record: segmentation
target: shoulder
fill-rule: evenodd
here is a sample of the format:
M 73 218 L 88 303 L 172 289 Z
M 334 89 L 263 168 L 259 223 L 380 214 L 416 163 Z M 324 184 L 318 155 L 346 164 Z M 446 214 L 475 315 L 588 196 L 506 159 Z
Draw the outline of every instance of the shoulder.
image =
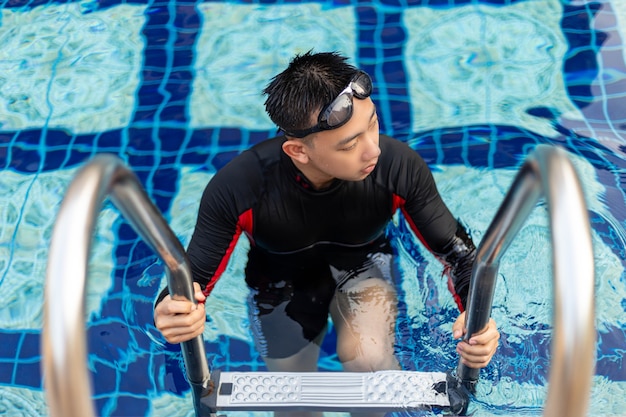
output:
M 279 137 L 266 140 L 255 145 L 239 154 L 217 171 L 212 181 L 225 182 L 231 183 L 241 181 L 249 181 L 256 182 L 261 179 L 261 174 L 269 169 L 279 164 L 281 157 L 281 149 L 284 138 Z
M 247 168 L 263 167 L 278 163 L 280 159 L 282 144 L 284 141 L 284 137 L 277 137 L 275 138 L 268 139 L 253 146 L 236 156 L 219 171 L 246 171 Z M 251 163 L 253 166 L 248 167 Z
M 380 135 L 380 145 L 381 153 L 379 159 L 378 171 L 376 177 L 376 182 L 404 198 L 426 192 L 431 192 L 434 187 L 432 174 L 428 166 L 418 152 L 405 143 L 385 135 Z
M 426 163 L 416 150 L 412 149 L 409 145 L 401 141 L 385 135 L 381 135 L 379 143 L 381 151 L 379 161 L 389 172 L 414 172 L 429 169 Z
M 215 174 L 211 179 L 205 189 L 203 200 L 211 201 L 215 204 L 224 203 L 241 207 L 250 205 L 265 188 L 265 184 L 272 171 L 279 168 L 281 157 L 281 148 L 284 138 L 273 138 L 262 142 L 248 149 L 236 156 L 219 170 Z

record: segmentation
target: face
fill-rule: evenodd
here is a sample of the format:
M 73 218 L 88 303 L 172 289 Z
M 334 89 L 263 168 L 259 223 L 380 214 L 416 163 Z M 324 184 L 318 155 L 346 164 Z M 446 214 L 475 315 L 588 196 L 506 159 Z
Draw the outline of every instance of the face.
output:
M 316 188 L 322 188 L 330 183 L 336 178 L 349 181 L 356 181 L 363 180 L 374 170 L 380 154 L 379 141 L 379 125 L 375 105 L 369 97 L 362 100 L 353 98 L 353 113 L 351 119 L 344 125 L 337 129 L 324 131 L 313 134 L 304 141 L 303 151 L 307 156 L 296 165 Z

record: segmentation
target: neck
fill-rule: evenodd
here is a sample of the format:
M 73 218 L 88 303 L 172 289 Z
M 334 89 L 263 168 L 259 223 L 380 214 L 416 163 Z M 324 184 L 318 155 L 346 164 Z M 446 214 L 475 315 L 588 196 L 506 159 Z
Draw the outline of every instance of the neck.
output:
M 317 190 L 321 190 L 330 186 L 333 182 L 336 179 L 313 168 L 308 164 L 302 164 L 296 160 L 292 159 L 292 161 L 297 169 L 304 175 L 306 179 L 311 185 L 313 189 Z

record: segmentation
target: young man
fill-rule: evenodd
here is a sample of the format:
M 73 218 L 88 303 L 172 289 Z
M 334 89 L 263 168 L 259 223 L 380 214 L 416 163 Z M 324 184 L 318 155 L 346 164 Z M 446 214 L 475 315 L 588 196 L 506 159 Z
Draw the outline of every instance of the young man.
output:
M 250 322 L 256 345 L 270 371 L 315 371 L 329 313 L 337 332 L 337 353 L 346 371 L 362 371 L 400 369 L 394 354 L 394 334 L 397 298 L 393 283 L 392 251 L 384 229 L 399 208 L 416 235 L 444 264 L 449 273 L 450 287 L 461 312 L 465 308 L 475 248 L 469 236 L 449 211 L 439 195 L 428 167 L 417 153 L 399 141 L 380 135 L 376 108 L 370 97 L 372 87 L 370 76 L 347 63 L 347 59 L 335 53 L 309 53 L 294 58 L 285 71 L 275 76 L 265 90 L 267 113 L 285 134 L 257 145 L 235 158 L 213 177 L 203 193 L 196 226 L 188 250 L 196 288 L 197 307 L 185 299 L 174 300 L 165 292 L 161 294 L 155 309 L 155 323 L 169 342 L 176 344 L 202 334 L 206 317 L 203 303 L 224 270 L 238 237 L 244 232 L 251 242 L 245 278 L 250 290 L 249 302 Z M 499 334 L 492 319 L 482 332 L 456 346 L 465 365 L 476 368 L 485 367 L 497 349 Z M 463 336 L 464 312 L 453 326 L 454 338 Z

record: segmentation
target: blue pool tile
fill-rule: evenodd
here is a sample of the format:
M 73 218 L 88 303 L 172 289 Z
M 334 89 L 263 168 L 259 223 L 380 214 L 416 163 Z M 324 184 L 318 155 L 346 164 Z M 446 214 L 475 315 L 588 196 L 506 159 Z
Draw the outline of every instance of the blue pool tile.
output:
M 146 23 L 146 27 L 164 27 L 169 25 L 171 18 L 167 8 L 163 8 L 151 6 L 145 12 L 147 19 Z
M 230 152 L 220 152 L 215 155 L 211 160 L 212 165 L 216 171 L 220 169 L 224 166 L 241 152 L 235 151 Z
M 4 359 L 0 359 L 0 384 L 11 385 L 15 383 L 13 378 L 15 370 L 15 363 L 11 360 L 6 362 Z
M 39 168 L 43 171 L 48 171 L 57 169 L 62 166 L 64 166 L 64 162 L 67 158 L 67 150 L 51 150 L 46 151 L 43 165 Z
M 154 171 L 152 177 L 153 184 L 152 191 L 158 191 L 162 195 L 166 195 L 163 193 L 168 193 L 171 197 L 173 193 L 177 191 L 176 185 L 178 178 L 178 169 L 170 169 L 163 167 L 162 169 L 158 169 Z M 165 161 L 161 158 L 161 164 Z
M 177 153 L 181 151 L 188 132 L 185 129 L 161 127 L 158 133 L 161 149 L 162 152 L 166 153 L 170 152 Z
M 155 139 L 153 135 L 153 128 L 130 128 L 128 131 L 128 146 L 132 151 L 138 155 L 137 158 L 148 157 L 153 161 L 154 160 L 154 155 L 149 155 L 149 153 L 144 151 L 153 151 L 155 147 Z M 138 162 L 132 165 L 135 166 L 140 166 L 144 164 Z M 153 162 L 144 165 L 147 165 L 152 166 Z
M 198 1 L 181 1 L 175 3 L 175 18 L 172 24 L 178 29 L 187 31 L 201 28 L 201 20 L 197 10 Z
M 150 402 L 145 398 L 137 398 L 133 395 L 121 394 L 116 397 L 115 406 L 110 410 L 112 416 L 127 417 L 136 417 L 146 415 L 146 411 L 150 409 Z
M 186 122 L 186 106 L 174 104 L 170 104 L 162 108 L 162 109 L 159 113 L 159 120 L 164 120 L 180 122 Z M 176 89 L 172 89 L 168 88 L 168 90 L 173 97 L 177 97 L 181 91 L 177 91 Z M 180 88 L 184 91 L 182 91 L 182 95 L 186 97 L 190 87 L 186 86 Z
M 626 330 L 615 327 L 598 333 L 598 344 L 599 348 L 598 357 L 596 365 L 596 370 L 597 374 L 606 376 L 615 381 L 626 381 L 626 366 L 624 353 L 626 345 Z
M 211 143 L 211 138 L 214 133 L 213 129 L 202 130 L 198 129 L 191 132 L 191 137 L 187 149 L 193 149 L 197 148 L 204 149 L 209 147 Z
M 90 352 L 88 361 L 91 372 L 94 376 L 93 381 L 93 391 L 96 397 L 101 394 L 111 394 L 115 395 L 117 390 L 117 386 L 119 382 L 119 373 L 116 367 L 112 364 L 102 360 L 94 354 Z
M 165 98 L 164 94 L 160 91 L 161 85 L 161 81 L 153 84 L 148 84 L 144 83 L 139 90 L 139 98 L 140 96 L 139 105 L 142 106 L 146 106 L 150 105 L 157 106 L 163 102 Z M 135 122 L 137 119 L 135 116 Z
M 41 354 L 39 333 L 25 331 L 27 332 L 0 332 L 0 361 L 0 384 L 15 385 L 37 388 L 41 386 L 40 362 Z
M 12 143 L 17 135 L 17 132 L 0 132 L 0 146 L 4 146 Z
M 165 343 L 165 349 L 162 355 L 157 356 L 155 363 L 157 367 L 156 371 L 159 375 L 158 381 L 160 381 L 165 389 L 169 392 L 177 394 L 182 394 L 188 391 L 190 386 L 185 376 L 184 364 L 182 362 L 181 358 L 180 345 L 172 345 Z
M 183 69 L 177 69 L 170 72 L 168 76 L 171 82 L 177 82 L 180 84 L 190 83 L 193 78 L 193 73 L 184 66 L 183 65 Z M 175 59 L 181 59 L 182 54 L 177 54 Z M 191 58 L 191 57 L 184 57 L 185 61 Z M 188 90 L 184 90 L 188 92 Z
M 53 147 L 61 145 L 68 145 L 72 137 L 65 131 L 51 129 L 46 131 L 45 138 L 45 145 L 49 147 Z
M 218 146 L 223 147 L 230 148 L 238 146 L 241 143 L 242 135 L 241 131 L 239 129 L 231 128 L 223 128 L 220 132 Z
M 159 85 L 165 77 L 166 72 L 164 69 L 155 67 L 145 67 L 141 74 L 144 83 L 150 83 L 154 85 Z
M 254 132 L 248 132 L 249 137 L 248 142 L 249 140 L 250 145 L 255 145 L 269 138 L 277 135 L 277 131 L 265 132 L 266 131 L 261 132 L 257 132 L 253 131 Z
M 149 41 L 150 48 L 154 51 L 154 46 L 162 46 L 169 42 L 169 39 L 171 35 L 171 31 L 167 27 L 153 26 L 146 26 L 142 31 L 143 34 Z M 165 51 L 162 53 L 167 54 L 167 52 Z M 160 64 L 163 65 L 164 61 Z
M 41 369 L 41 365 L 38 359 L 34 359 L 32 363 L 20 363 L 16 365 L 17 369 L 15 375 L 15 379 L 13 384 L 20 386 L 29 387 L 37 387 L 41 385 L 42 376 Z
M 91 135 L 87 135 L 79 136 L 76 143 L 80 143 L 93 144 L 94 147 L 103 151 L 115 152 L 119 152 L 123 145 L 122 130 L 118 129 L 116 130 L 112 130 L 99 133 L 95 138 L 92 138 Z
M 25 150 L 15 147 L 11 151 L 11 162 L 9 167 L 19 172 L 28 173 L 34 173 L 39 172 L 41 165 L 41 157 L 38 151 L 34 150 Z
M 164 71 L 167 71 L 166 64 L 167 64 L 168 52 L 161 47 L 156 47 L 149 44 L 144 50 L 143 57 L 144 55 L 144 66 L 151 69 L 160 69 Z
M 21 334 L 22 338 L 19 344 L 19 349 L 16 349 L 16 353 L 17 353 L 20 360 L 25 360 L 30 361 L 37 358 L 41 357 L 40 336 L 38 332 L 26 332 Z
M 124 373 L 126 377 L 122 377 L 119 384 L 119 391 L 129 393 L 139 393 L 146 394 L 154 390 L 155 387 L 152 384 L 150 379 L 145 377 L 148 372 L 150 359 L 147 355 L 135 357 L 134 361 L 130 363 Z
M 0 343 L 0 359 L 12 359 L 16 357 L 16 353 L 18 353 L 18 346 L 22 344 L 23 334 L 16 332 L 11 332 L 3 331 L 0 333 L 2 336 L 2 343 Z M 4 375 L 1 372 L 0 375 Z
M 90 325 L 88 333 L 88 340 L 89 350 L 91 354 L 96 356 L 101 362 L 110 364 L 112 366 L 124 364 L 128 359 L 125 355 L 130 339 L 128 326 L 120 320 L 115 318 L 121 315 L 122 310 L 114 309 L 112 312 L 109 306 L 105 306 L 101 314 L 108 319 L 100 323 Z
M 176 57 L 176 62 L 184 62 L 181 57 L 185 56 L 189 57 L 187 59 L 193 59 L 193 52 L 192 48 L 196 43 L 197 35 L 197 31 L 181 30 L 176 32 L 175 36 L 175 40 L 173 46 L 177 50 Z
M 170 121 L 183 125 L 187 117 L 186 113 L 187 105 L 187 100 L 191 89 L 190 85 L 186 82 L 175 79 L 171 79 L 165 87 L 169 94 L 169 96 L 166 104 L 159 109 L 159 121 Z M 176 72 L 176 74 L 181 74 L 180 72 Z M 182 72 L 182 74 L 186 74 L 186 72 Z

